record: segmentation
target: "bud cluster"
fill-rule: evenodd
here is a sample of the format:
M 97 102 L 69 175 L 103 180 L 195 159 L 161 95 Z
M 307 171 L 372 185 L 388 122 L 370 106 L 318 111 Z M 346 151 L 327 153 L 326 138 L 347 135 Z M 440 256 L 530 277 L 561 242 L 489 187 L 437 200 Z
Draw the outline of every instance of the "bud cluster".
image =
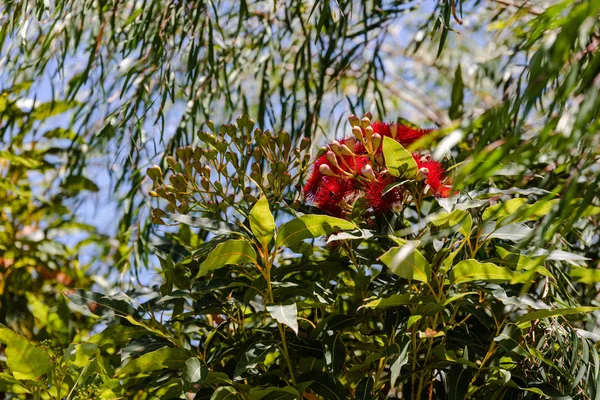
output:
M 244 115 L 237 118 L 237 124 L 223 125 L 217 130 L 211 120 L 208 122 L 209 132 L 198 132 L 199 146 L 190 146 L 177 148 L 174 156 L 165 157 L 166 173 L 158 164 L 148 168 L 147 175 L 154 183 L 154 189 L 148 193 L 152 197 L 157 197 L 168 201 L 165 210 L 157 208 L 152 211 L 152 222 L 165 225 L 163 218 L 171 214 L 186 214 L 199 211 L 208 217 L 227 219 L 228 212 L 236 211 L 245 215 L 262 194 L 266 194 L 274 199 L 274 203 L 278 203 L 284 195 L 290 195 L 290 190 L 298 181 L 309 165 L 310 156 L 307 152 L 310 146 L 310 140 L 305 138 L 295 143 L 287 132 L 273 133 L 254 128 L 255 121 Z
M 414 199 L 414 194 L 407 189 L 408 179 L 391 176 L 387 168 L 383 154 L 383 138 L 387 136 L 404 146 L 408 146 L 433 131 L 429 129 L 421 129 L 406 125 L 393 123 L 389 124 L 377 121 L 372 122 L 372 115 L 368 113 L 361 118 L 355 115 L 349 117 L 352 135 L 339 140 L 335 140 L 321 150 L 315 161 L 312 172 L 304 188 L 304 193 L 315 205 L 333 215 L 341 217 L 349 213 L 359 197 L 363 196 L 368 210 L 376 215 L 389 210 L 398 211 L 402 209 L 402 205 Z M 430 193 L 438 197 L 447 197 L 450 192 L 450 186 L 445 185 L 444 169 L 440 163 L 431 159 L 427 154 L 423 156 L 419 153 L 412 153 L 418 168 L 415 183 L 423 182 L 420 188 L 421 194 Z

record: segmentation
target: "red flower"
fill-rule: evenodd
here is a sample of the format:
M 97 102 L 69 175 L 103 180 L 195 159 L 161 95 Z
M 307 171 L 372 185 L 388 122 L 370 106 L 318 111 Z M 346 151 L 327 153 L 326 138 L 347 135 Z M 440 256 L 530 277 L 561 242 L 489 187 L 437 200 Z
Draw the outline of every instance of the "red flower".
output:
M 365 201 L 373 210 L 375 214 L 380 214 L 392 208 L 394 204 L 402 201 L 404 189 L 400 186 L 395 187 L 384 194 L 386 188 L 395 181 L 389 175 L 386 177 L 379 176 L 377 180 L 366 185 L 365 190 Z
M 418 154 L 412 154 L 417 164 L 418 170 L 427 169 L 425 181 L 430 187 L 433 193 L 437 197 L 448 197 L 450 194 L 450 187 L 442 183 L 445 179 L 443 166 L 437 161 L 422 157 Z
M 328 176 L 323 178 L 321 185 L 318 187 L 314 201 L 316 206 L 332 215 L 340 217 L 344 215 L 343 206 L 346 201 L 355 194 L 355 190 L 350 180 L 342 178 Z

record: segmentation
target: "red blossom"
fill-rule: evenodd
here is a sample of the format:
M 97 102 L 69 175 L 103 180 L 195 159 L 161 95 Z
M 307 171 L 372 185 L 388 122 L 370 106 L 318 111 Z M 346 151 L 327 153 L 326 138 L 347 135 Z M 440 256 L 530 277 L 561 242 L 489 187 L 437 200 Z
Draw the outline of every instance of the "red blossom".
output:
M 428 159 L 424 159 L 418 154 L 412 154 L 415 160 L 419 169 L 423 168 L 427 168 L 427 176 L 425 181 L 430 187 L 433 193 L 437 197 L 448 197 L 450 193 L 450 187 L 443 183 L 445 179 L 443 165 L 435 160 Z
M 376 214 L 380 214 L 392 208 L 395 203 L 402 201 L 404 189 L 399 186 L 397 186 L 388 191 L 384 195 L 385 189 L 394 181 L 389 175 L 386 177 L 379 176 L 377 181 L 367 183 L 365 189 L 365 201 L 373 210 Z

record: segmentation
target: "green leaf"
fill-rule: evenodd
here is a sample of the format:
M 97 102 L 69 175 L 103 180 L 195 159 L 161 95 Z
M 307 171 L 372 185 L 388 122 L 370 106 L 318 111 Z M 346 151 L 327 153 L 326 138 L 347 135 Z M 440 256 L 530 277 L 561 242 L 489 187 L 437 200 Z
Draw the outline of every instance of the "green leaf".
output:
M 499 204 L 496 204 L 487 208 L 484 212 L 482 216 L 483 221 L 494 220 L 501 220 L 507 217 L 517 211 L 523 204 L 527 203 L 527 198 L 514 198 Z
M 572 269 L 569 275 L 577 281 L 587 284 L 591 284 L 595 283 L 600 282 L 600 269 L 582 268 L 578 268 L 576 269 Z
M 239 398 L 237 394 L 237 390 L 234 387 L 230 386 L 222 386 L 217 389 L 210 398 L 210 400 L 235 400 Z
M 54 101 L 41 104 L 31 111 L 31 117 L 37 120 L 43 120 L 52 116 L 60 114 L 66 111 L 79 105 L 79 103 L 74 101 Z
M 469 212 L 460 209 L 456 209 L 450 213 L 446 212 L 442 212 L 432 217 L 431 222 L 436 226 L 440 227 L 444 229 L 449 229 L 454 227 L 458 225 L 460 228 L 460 232 L 466 237 L 470 237 L 472 226 L 472 218 Z
M 361 380 L 357 385 L 354 400 L 368 400 L 373 399 L 372 391 L 374 384 L 374 377 L 366 377 Z
M 200 277 L 206 275 L 211 271 L 219 269 L 229 264 L 235 264 L 250 263 L 257 264 L 256 253 L 254 249 L 247 241 L 232 239 L 218 245 L 212 250 L 204 261 L 200 264 L 199 271 L 197 276 Z
M 185 391 L 192 391 L 198 388 L 198 385 L 207 378 L 209 371 L 207 365 L 201 361 L 196 357 L 192 357 L 187 360 L 184 367 L 182 376 L 183 386 Z
M 270 210 L 268 201 L 266 197 L 262 196 L 254 206 L 251 211 L 249 217 L 251 229 L 256 238 L 264 249 L 266 249 L 274 234 L 275 228 L 275 220 Z
M 346 356 L 346 349 L 343 343 L 339 334 L 334 333 L 323 339 L 323 344 L 325 355 L 325 362 L 327 366 L 330 373 L 334 376 L 338 376 L 342 372 Z
M 249 400 L 296 400 L 301 398 L 302 396 L 298 390 L 293 387 L 289 386 L 283 387 L 251 388 L 248 397 Z
M 267 309 L 273 319 L 274 317 L 278 322 L 288 326 L 298 335 L 297 307 L 295 303 L 290 304 L 278 304 L 268 305 Z
M 326 373 L 318 371 L 312 371 L 302 375 L 298 380 L 298 382 L 310 382 L 310 389 L 327 400 L 342 400 L 347 398 L 344 394 L 344 390 L 341 384 L 336 379 L 335 381 Z
M 85 190 L 92 192 L 98 192 L 99 190 L 98 186 L 91 180 L 81 175 L 71 175 L 62 183 L 62 187 L 67 190 L 71 192 L 75 192 L 76 193 Z
M 94 344 L 101 348 L 117 350 L 131 340 L 148 334 L 148 330 L 144 328 L 136 326 L 126 326 L 117 324 L 109 326 L 99 333 L 91 337 L 87 342 Z
M 451 269 L 451 280 L 452 284 L 456 284 L 473 281 L 504 282 L 509 281 L 515 277 L 516 273 L 510 269 L 498 266 L 492 263 L 482 263 L 473 259 L 469 259 L 460 262 Z
M 583 306 L 579 307 L 574 307 L 562 308 L 551 310 L 540 310 L 529 313 L 524 315 L 519 318 L 518 322 L 523 323 L 535 320 L 546 318 L 568 315 L 575 314 L 583 313 L 587 313 L 595 311 L 600 310 L 600 307 L 590 307 Z
M 406 340 L 402 346 L 400 353 L 397 358 L 391 366 L 390 370 L 391 372 L 391 387 L 395 387 L 395 384 L 399 376 L 400 376 L 401 368 L 408 363 L 409 359 L 408 354 L 410 346 L 410 341 Z
M 427 283 L 429 281 L 431 273 L 431 268 L 428 262 L 418 250 L 409 245 L 408 245 L 391 248 L 378 259 L 387 266 L 395 274 L 403 278 L 416 280 Z
M 175 369 L 181 369 L 183 368 L 188 357 L 187 353 L 181 349 L 169 347 L 165 347 L 145 354 L 138 358 L 131 360 L 122 368 L 117 372 L 116 376 L 121 377 L 128 374 L 148 373 L 166 368 Z
M 342 219 L 324 215 L 305 215 L 294 219 L 282 225 L 279 230 L 276 240 L 276 247 L 283 245 L 292 246 L 305 239 L 318 237 L 331 234 L 333 232 L 341 230 L 353 230 L 358 228 L 354 223 Z
M 51 375 L 53 368 L 51 360 L 47 352 L 31 343 L 24 337 L 17 334 L 5 326 L 0 323 L 0 343 L 4 343 L 7 347 L 5 350 L 6 359 L 6 363 L 14 378 L 21 380 L 36 380 L 44 374 Z
M 417 304 L 419 301 L 418 297 L 407 293 L 403 294 L 393 294 L 388 297 L 384 297 L 371 301 L 365 305 L 365 307 L 372 308 L 376 308 L 380 309 L 385 308 L 411 304 Z
M 74 303 L 90 310 L 93 314 L 98 315 L 117 314 L 115 315 L 125 316 L 132 315 L 137 317 L 137 312 L 130 303 L 132 299 L 128 299 L 129 302 L 120 299 L 127 297 L 122 295 L 119 299 L 114 296 L 109 296 L 94 292 L 90 292 L 80 289 L 71 289 L 63 293 Z
M 463 103 L 464 99 L 464 86 L 461 69 L 461 64 L 459 63 L 456 69 L 455 74 L 451 95 L 451 105 L 449 111 L 449 117 L 453 120 L 460 118 L 464 112 L 464 107 Z
M 192 227 L 200 228 L 201 230 L 205 230 L 215 234 L 216 235 L 225 235 L 233 233 L 240 230 L 233 224 L 225 222 L 220 221 L 216 221 L 212 219 L 199 217 L 195 217 L 187 215 L 175 214 L 168 214 L 167 217 L 172 220 Z
M 71 344 L 65 351 L 63 357 L 63 361 L 74 366 L 79 368 L 84 367 L 95 357 L 100 355 L 100 351 L 97 345 L 90 343 L 82 343 L 80 344 Z
M 277 350 L 277 342 L 271 342 L 265 343 L 257 342 L 250 346 L 244 353 L 236 365 L 234 373 L 234 378 L 240 378 L 245 371 L 249 370 L 256 369 L 257 365 L 263 362 L 268 354 Z
M 31 393 L 28 389 L 21 385 L 19 381 L 9 374 L 5 373 L 0 373 L 0 393 L 20 394 Z
M 412 155 L 399 143 L 393 139 L 386 136 L 383 140 L 383 152 L 386 165 L 389 171 L 393 176 L 414 179 L 417 173 L 417 165 Z

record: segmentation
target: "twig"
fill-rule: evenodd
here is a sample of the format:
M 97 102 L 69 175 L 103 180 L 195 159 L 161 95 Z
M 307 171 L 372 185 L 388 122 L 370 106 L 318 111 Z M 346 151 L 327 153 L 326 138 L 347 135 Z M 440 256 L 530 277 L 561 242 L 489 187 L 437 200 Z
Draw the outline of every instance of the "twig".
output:
M 521 4 L 516 3 L 511 0 L 491 0 L 506 7 L 514 7 L 516 8 L 525 10 L 531 14 L 538 16 L 542 14 L 543 14 L 544 10 L 538 8 L 527 3 Z

